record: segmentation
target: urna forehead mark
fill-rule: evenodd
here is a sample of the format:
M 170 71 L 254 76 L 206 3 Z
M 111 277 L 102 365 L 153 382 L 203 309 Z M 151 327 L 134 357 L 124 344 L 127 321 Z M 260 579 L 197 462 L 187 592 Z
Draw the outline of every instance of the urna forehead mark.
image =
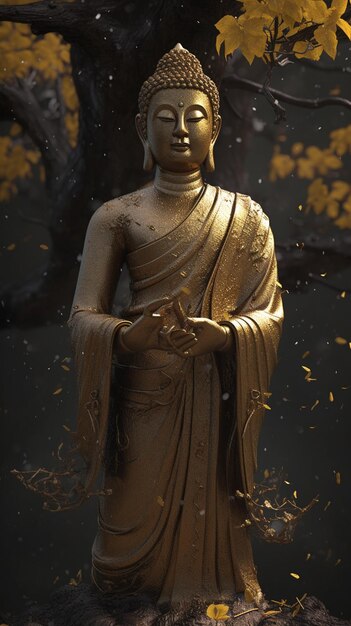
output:
M 183 101 L 179 101 L 178 104 L 178 105 L 180 108 L 184 107 L 184 102 Z

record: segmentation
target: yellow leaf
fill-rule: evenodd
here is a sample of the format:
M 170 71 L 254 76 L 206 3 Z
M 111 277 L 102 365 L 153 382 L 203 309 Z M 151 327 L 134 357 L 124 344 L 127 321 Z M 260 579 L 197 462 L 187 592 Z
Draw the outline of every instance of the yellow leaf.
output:
M 340 472 L 336 472 L 335 475 L 336 484 L 339 485 L 341 484 L 341 474 Z
M 278 148 L 276 148 L 271 160 L 270 165 L 270 171 L 269 176 L 270 180 L 274 182 L 279 178 L 286 178 L 294 170 L 295 164 L 294 160 L 288 155 L 281 154 Z
M 61 387 L 59 388 L 57 388 L 53 393 L 53 395 L 58 395 L 62 392 L 63 388 Z
M 163 498 L 160 496 L 158 496 L 157 499 L 157 503 L 162 507 L 164 507 L 165 503 Z
M 339 26 L 339 28 L 343 30 L 343 31 L 350 40 L 351 38 L 351 25 L 343 19 L 341 17 L 337 22 L 337 26 Z
M 238 19 L 230 15 L 226 15 L 217 22 L 215 26 L 219 32 L 216 39 L 216 49 L 218 54 L 223 43 L 224 43 L 225 53 L 226 57 L 233 52 L 238 48 L 242 40 L 242 30 L 238 23 Z
M 323 51 L 322 47 L 314 45 L 308 41 L 297 41 L 293 47 L 293 51 L 297 58 L 305 58 L 316 61 L 319 59 Z
M 212 604 L 207 607 L 206 616 L 217 621 L 224 621 L 230 618 L 229 614 L 228 616 L 229 606 L 222 604 Z
M 304 144 L 301 142 L 297 142 L 292 145 L 291 152 L 292 155 L 295 156 L 299 155 L 303 150 L 304 148 Z
M 300 575 L 296 573 L 291 572 L 290 575 L 291 576 L 296 579 L 300 579 Z
M 335 31 L 334 32 L 331 28 L 327 28 L 325 24 L 323 24 L 317 28 L 314 33 L 314 36 L 316 40 L 323 48 L 326 53 L 334 60 L 336 56 L 337 44 L 338 42 Z
M 49 248 L 47 244 L 40 244 L 40 246 L 39 247 L 43 250 L 47 251 Z
M 330 391 L 329 394 L 329 400 L 330 402 L 334 402 L 334 396 L 332 391 Z
M 337 343 L 339 345 L 345 345 L 349 342 L 344 338 L 339 336 L 335 338 L 335 343 Z

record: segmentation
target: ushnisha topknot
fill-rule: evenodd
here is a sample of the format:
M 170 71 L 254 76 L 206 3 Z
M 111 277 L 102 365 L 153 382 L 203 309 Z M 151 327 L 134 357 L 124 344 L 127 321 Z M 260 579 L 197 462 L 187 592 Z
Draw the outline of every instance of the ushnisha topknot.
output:
M 184 48 L 179 43 L 161 58 L 158 63 L 155 71 L 143 84 L 139 93 L 139 108 L 141 119 L 141 125 L 143 133 L 146 137 L 147 119 L 147 113 L 152 96 L 161 89 L 184 88 L 196 89 L 203 92 L 208 96 L 212 106 L 214 123 L 214 131 L 219 113 L 219 95 L 218 90 L 215 84 L 208 76 L 204 74 L 201 64 L 197 57 Z

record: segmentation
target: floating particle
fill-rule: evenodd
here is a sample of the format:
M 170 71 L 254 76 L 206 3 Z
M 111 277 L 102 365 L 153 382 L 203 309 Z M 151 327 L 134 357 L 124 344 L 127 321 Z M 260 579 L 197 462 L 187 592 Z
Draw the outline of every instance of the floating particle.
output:
M 61 368 L 65 371 L 70 371 L 70 367 L 66 366 L 68 365 L 62 364 L 61 363 Z
M 317 399 L 311 407 L 311 411 L 315 409 L 318 405 L 320 401 Z
M 335 561 L 335 566 L 338 566 L 341 562 L 341 558 L 338 558 L 336 562 Z
M 344 299 L 346 296 L 346 291 L 342 291 L 340 295 L 340 297 Z
M 329 394 L 329 400 L 330 402 L 334 402 L 334 396 L 332 391 L 330 391 Z
M 290 572 L 290 576 L 297 580 L 300 579 L 300 575 L 296 573 L 292 572 Z
M 293 496 L 296 500 L 298 496 L 297 494 L 297 491 L 295 490 L 294 489 Z
M 302 356 L 302 359 L 305 359 L 310 353 L 309 349 L 307 352 L 306 350 Z
M 267 469 L 265 469 L 263 474 L 265 479 L 268 479 L 270 476 L 270 471 Z
M 16 246 L 16 244 L 14 243 L 12 243 L 8 245 L 7 248 L 8 251 L 12 251 L 15 250 Z
M 331 503 L 330 499 L 325 506 L 324 508 L 324 512 L 328 509 L 331 504 Z
M 165 503 L 163 498 L 160 496 L 158 496 L 157 499 L 157 503 L 162 507 L 164 507 Z
M 345 345 L 349 342 L 344 338 L 339 336 L 335 338 L 335 343 L 337 343 L 339 345 Z
M 61 387 L 57 388 L 53 393 L 53 395 L 58 395 L 62 392 L 63 388 Z
M 311 553 L 307 553 L 306 557 L 306 561 L 307 561 L 311 559 Z
M 340 485 L 341 483 L 341 474 L 340 472 L 336 472 L 335 475 L 335 480 L 337 485 Z
M 39 247 L 41 247 L 39 248 L 45 251 L 47 251 L 49 248 L 47 244 L 42 243 L 42 245 L 41 243 Z

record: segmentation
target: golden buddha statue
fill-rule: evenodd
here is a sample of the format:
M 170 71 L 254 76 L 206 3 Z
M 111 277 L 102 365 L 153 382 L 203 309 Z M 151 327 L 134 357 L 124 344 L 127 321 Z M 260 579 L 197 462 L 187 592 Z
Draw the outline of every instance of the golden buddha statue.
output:
M 155 73 L 141 87 L 136 127 L 145 150 L 144 169 L 156 168 L 154 184 L 108 202 L 96 211 L 89 224 L 70 323 L 79 379 L 78 446 L 88 468 L 85 490 L 88 495 L 103 465 L 105 489 L 110 493 L 100 499 L 98 532 L 93 547 L 93 580 L 102 591 L 149 596 L 160 605 L 171 605 L 195 597 L 210 602 L 233 600 L 237 593 L 247 591 L 259 603 L 262 598 L 251 551 L 245 500 L 237 493 L 252 494 L 258 439 L 271 372 L 275 365 L 283 315 L 272 233 L 265 213 L 247 196 L 222 190 L 203 182 L 201 167 L 214 170 L 213 148 L 221 126 L 218 91 L 214 83 L 205 75 L 197 58 L 178 44 L 158 62 Z M 123 262 L 130 270 L 130 302 L 119 318 L 112 314 L 112 303 Z

